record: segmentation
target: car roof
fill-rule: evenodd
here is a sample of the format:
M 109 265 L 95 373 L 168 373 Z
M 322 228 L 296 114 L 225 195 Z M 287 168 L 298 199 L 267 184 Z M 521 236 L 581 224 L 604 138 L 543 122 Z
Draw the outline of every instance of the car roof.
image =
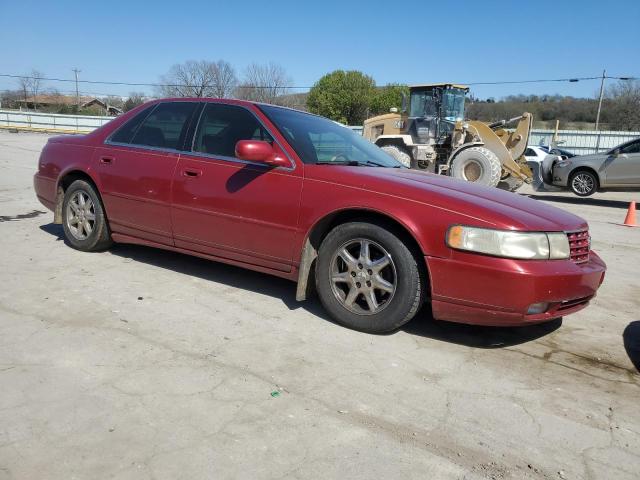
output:
M 288 110 L 312 116 L 321 117 L 321 116 L 313 113 L 293 108 L 264 102 L 260 102 L 228 98 L 200 97 L 167 97 L 163 98 L 157 98 L 144 103 L 147 105 L 164 102 L 193 102 L 216 103 L 220 103 L 232 105 L 236 105 L 248 107 L 253 105 L 270 107 Z

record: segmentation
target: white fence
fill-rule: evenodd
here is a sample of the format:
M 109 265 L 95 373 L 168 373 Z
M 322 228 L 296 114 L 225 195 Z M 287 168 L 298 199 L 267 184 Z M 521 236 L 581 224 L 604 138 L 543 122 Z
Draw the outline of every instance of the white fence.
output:
M 32 112 L 24 112 L 12 110 L 0 110 L 0 128 L 19 129 L 38 131 L 68 133 L 84 133 L 92 131 L 101 126 L 107 123 L 115 117 L 107 116 L 94 116 L 72 115 L 55 114 Z
M 622 131 L 602 131 L 558 130 L 558 147 L 579 155 L 594 153 L 607 150 L 627 141 L 640 137 L 640 132 Z M 529 141 L 529 145 L 549 145 L 554 133 L 554 130 L 542 130 L 532 129 Z

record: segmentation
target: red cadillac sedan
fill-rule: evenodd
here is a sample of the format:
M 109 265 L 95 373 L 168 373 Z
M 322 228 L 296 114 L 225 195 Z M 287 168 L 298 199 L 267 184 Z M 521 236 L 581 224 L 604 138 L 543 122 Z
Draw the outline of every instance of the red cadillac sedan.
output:
M 587 222 L 579 217 L 525 197 L 432 174 L 406 169 L 377 147 L 341 125 L 321 117 L 281 107 L 231 100 L 184 98 L 159 100 L 144 104 L 87 135 L 52 137 L 43 149 L 34 181 L 38 199 L 54 213 L 54 222 L 62 224 L 68 244 L 81 251 L 106 250 L 114 242 L 142 244 L 190 254 L 279 276 L 297 282 L 297 299 L 303 301 L 314 288 L 327 311 L 340 324 L 363 331 L 384 332 L 396 329 L 411 319 L 426 301 L 430 302 L 434 319 L 485 325 L 521 325 L 551 320 L 584 309 L 604 279 L 606 265 L 591 249 Z

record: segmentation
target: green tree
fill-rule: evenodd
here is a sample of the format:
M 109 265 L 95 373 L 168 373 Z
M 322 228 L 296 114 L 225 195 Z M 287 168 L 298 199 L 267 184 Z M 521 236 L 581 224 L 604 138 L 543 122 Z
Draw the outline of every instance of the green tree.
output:
M 369 76 L 359 71 L 349 71 L 337 70 L 323 76 L 311 89 L 307 101 L 307 106 L 310 112 L 318 114 L 348 125 L 361 125 L 368 114 L 372 98 L 375 94 L 375 81 Z
M 402 96 L 403 92 L 408 98 L 409 92 L 408 86 L 399 84 L 389 84 L 376 90 L 371 100 L 370 107 L 370 115 L 378 115 L 388 113 L 392 107 L 397 108 L 399 112 L 402 104 Z

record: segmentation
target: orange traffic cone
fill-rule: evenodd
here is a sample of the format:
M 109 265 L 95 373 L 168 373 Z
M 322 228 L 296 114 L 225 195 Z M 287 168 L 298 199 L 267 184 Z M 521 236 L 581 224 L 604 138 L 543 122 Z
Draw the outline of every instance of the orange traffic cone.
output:
M 624 225 L 626 226 L 637 227 L 638 225 L 636 219 L 636 202 L 632 201 L 629 206 L 627 214 L 624 221 Z

